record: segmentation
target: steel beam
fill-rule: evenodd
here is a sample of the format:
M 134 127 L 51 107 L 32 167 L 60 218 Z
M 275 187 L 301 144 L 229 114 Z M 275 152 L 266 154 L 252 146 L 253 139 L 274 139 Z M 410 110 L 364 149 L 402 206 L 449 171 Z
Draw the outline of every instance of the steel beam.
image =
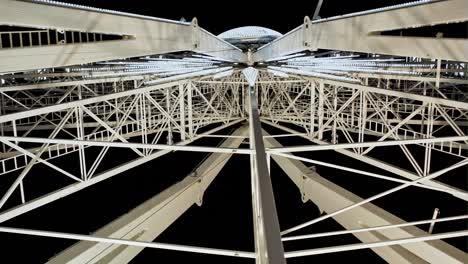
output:
M 226 147 L 218 147 L 196 146 L 153 144 L 136 143 L 125 141 L 126 142 L 98 141 L 75 140 L 63 139 L 51 139 L 43 138 L 21 137 L 10 137 L 0 136 L 0 141 L 15 142 L 41 143 L 46 144 L 46 143 L 53 144 L 85 146 L 113 147 L 118 148 L 143 149 L 163 150 L 180 151 L 199 152 L 203 152 L 239 154 L 250 154 L 252 150 Z
M 116 35 L 126 37 L 122 40 L 102 41 L 87 43 L 37 46 L 9 49 L 0 49 L 0 72 L 11 72 L 71 65 L 101 61 L 165 53 L 185 50 L 203 53 L 235 61 L 243 61 L 244 55 L 239 49 L 198 27 L 196 20 L 191 23 L 182 22 L 115 12 L 105 12 L 95 9 L 75 6 L 71 8 L 67 6 L 48 3 L 38 3 L 22 1 L 13 1 L 1 0 L 0 24 L 25 27 L 53 29 L 80 32 L 89 32 Z
M 284 256 L 284 251 L 281 239 L 278 219 L 272 186 L 268 168 L 261 130 L 261 124 L 259 116 L 258 104 L 254 87 L 250 87 L 248 92 L 250 109 L 250 145 L 254 152 L 251 156 L 252 190 L 252 204 L 253 202 L 255 245 L 257 256 L 256 264 L 265 264 L 269 263 L 274 264 L 286 263 Z
M 410 144 L 431 143 L 450 142 L 463 141 L 468 140 L 468 136 L 457 136 L 455 137 L 446 137 L 432 138 L 420 139 L 400 140 L 378 141 L 355 143 L 328 144 L 320 145 L 312 145 L 298 146 L 286 147 L 278 149 L 268 149 L 268 152 L 275 153 L 290 152 L 303 152 L 325 150 L 329 150 L 346 149 L 362 147 L 372 147 L 391 146 L 406 145 Z M 1 139 L 6 137 L 0 137 Z
M 383 36 L 379 32 L 449 23 L 468 21 L 468 2 L 464 0 L 452 0 L 450 1 L 427 1 L 368 11 L 325 19 L 311 21 L 306 17 L 304 24 L 272 42 L 258 49 L 254 56 L 254 61 L 264 61 L 280 56 L 306 50 L 314 50 L 321 49 L 383 54 L 410 57 L 430 58 L 459 61 L 468 61 L 468 39 L 417 37 Z
M 130 240 L 113 238 L 99 237 L 92 235 L 86 235 L 58 232 L 39 230 L 26 229 L 22 228 L 0 227 L 0 232 L 44 237 L 68 239 L 77 240 L 98 242 L 126 246 L 144 247 L 177 251 L 216 255 L 225 256 L 247 258 L 254 258 L 255 256 L 254 252 L 249 252 L 203 247 L 182 245 L 156 242 L 147 242 Z

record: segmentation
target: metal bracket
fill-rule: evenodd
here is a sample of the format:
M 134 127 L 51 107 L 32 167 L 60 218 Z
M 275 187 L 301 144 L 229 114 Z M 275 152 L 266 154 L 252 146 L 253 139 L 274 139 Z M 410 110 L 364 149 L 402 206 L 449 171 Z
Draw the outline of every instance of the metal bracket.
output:
M 200 43 L 200 30 L 198 25 L 198 21 L 196 17 L 195 16 L 192 20 L 191 24 L 192 30 L 192 49 L 195 50 L 199 49 Z
M 307 180 L 308 182 L 309 177 L 305 175 L 302 175 L 302 180 L 300 186 L 301 199 L 303 203 L 306 203 L 308 200 L 308 198 L 305 191 L 305 187 Z
M 202 206 L 203 200 L 204 191 L 202 181 L 203 181 L 203 177 L 200 177 L 197 181 L 196 185 L 197 183 L 199 187 L 198 200 L 197 199 L 196 203 L 198 206 Z
M 311 29 L 312 27 L 310 18 L 307 16 L 304 17 L 303 34 L 303 46 L 308 49 L 312 48 L 311 47 Z

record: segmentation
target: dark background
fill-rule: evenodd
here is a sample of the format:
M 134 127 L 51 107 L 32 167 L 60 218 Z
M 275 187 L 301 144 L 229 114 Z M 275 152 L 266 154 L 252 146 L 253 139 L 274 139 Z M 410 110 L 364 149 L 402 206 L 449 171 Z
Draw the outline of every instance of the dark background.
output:
M 70 196 L 28 213 L 2 224 L 8 226 L 88 234 L 103 226 L 183 178 L 204 158 L 206 154 L 177 152 L 167 155 Z M 254 251 L 251 208 L 249 158 L 239 155 L 232 158 L 204 195 L 203 207 L 193 206 L 156 240 L 162 242 L 250 251 Z M 312 16 L 316 5 L 316 1 L 279 1 L 186 1 L 140 1 L 77 0 L 67 2 L 145 15 L 179 20 L 182 16 L 188 21 L 197 16 L 200 26 L 215 34 L 237 27 L 251 25 L 267 27 L 285 33 L 301 24 L 305 15 Z M 431 218 L 435 206 L 441 209 L 441 217 L 466 214 L 466 204 L 447 195 L 415 188 L 408 189 L 378 200 L 374 203 L 392 212 L 398 212 L 398 216 L 407 221 Z M 2 263 L 42 263 L 76 241 L 5 234 L 0 234 L 0 239 Z M 311 203 L 302 204 L 298 189 L 276 165 L 272 162 L 272 177 L 281 230 L 299 224 L 319 216 L 318 208 Z M 317 167 L 318 172 L 323 176 L 363 197 L 368 197 L 395 186 L 384 181 L 325 168 Z M 250 260 L 166 251 L 146 248 L 132 263 L 180 263 L 189 261 L 195 263 L 254 263 Z M 327 17 L 407 2 L 403 1 L 335 1 L 325 0 L 320 15 Z M 358 250 L 335 254 L 293 259 L 287 263 L 324 262 L 336 262 L 385 263 L 370 250 Z M 330 239 L 326 238 L 284 243 L 287 251 L 360 242 L 352 236 L 341 236 Z M 40 165 L 31 172 L 25 185 L 44 188 L 59 182 L 62 177 Z M 303 155 L 308 157 L 389 175 L 379 170 L 332 152 L 328 151 Z M 372 155 L 410 169 L 399 148 L 387 147 L 371 151 Z M 112 150 L 105 159 L 105 165 L 110 167 L 135 156 L 130 152 L 125 150 Z M 322 232 L 340 229 L 339 225 L 330 219 L 297 233 Z M 466 169 L 462 168 L 441 179 L 466 187 Z M 451 224 L 437 223 L 434 232 L 445 232 L 463 229 L 467 225 L 459 222 Z M 433 158 L 441 167 L 457 160 L 433 154 Z M 466 244 L 463 239 L 447 239 L 446 241 L 466 251 Z M 307 144 L 303 139 L 280 140 L 284 145 Z M 199 140 L 198 145 L 217 145 L 217 140 Z M 74 165 L 71 155 L 56 161 Z M 270 127 L 269 133 L 283 133 Z M 423 229 L 427 230 L 428 226 L 424 224 Z

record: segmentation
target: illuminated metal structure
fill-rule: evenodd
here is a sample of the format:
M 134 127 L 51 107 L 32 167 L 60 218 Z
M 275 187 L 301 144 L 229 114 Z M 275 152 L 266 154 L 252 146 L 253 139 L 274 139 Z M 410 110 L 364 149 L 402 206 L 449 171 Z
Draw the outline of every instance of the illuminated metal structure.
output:
M 258 27 L 241 28 L 216 36 L 199 27 L 196 19 L 188 23 L 47 1 L 22 1 L 0 0 L 0 8 L 0 134 L 0 175 L 15 175 L 12 182 L 0 181 L 5 190 L 0 196 L 0 223 L 72 194 L 173 151 L 205 152 L 211 154 L 191 175 L 91 235 L 84 235 L 6 227 L 0 227 L 1 232 L 74 239 L 81 241 L 51 259 L 50 263 L 126 263 L 146 247 L 255 259 L 257 263 L 284 263 L 291 258 L 369 248 L 390 263 L 466 263 L 466 253 L 440 239 L 468 236 L 467 230 L 431 234 L 416 225 L 448 221 L 466 221 L 468 214 L 406 222 L 397 216 L 398 212 L 387 212 L 371 202 L 410 186 L 445 193 L 455 199 L 468 201 L 467 191 L 436 179 L 451 172 L 466 173 L 468 138 L 466 131 L 468 124 L 468 39 L 441 36 L 421 37 L 405 34 L 411 30 L 468 21 L 468 2 L 464 0 L 423 1 L 331 18 L 312 20 L 306 17 L 303 24 L 284 35 Z M 255 236 L 255 253 L 242 251 L 152 242 L 194 203 L 201 205 L 203 194 L 232 155 L 249 155 L 251 163 L 252 200 Z M 270 160 L 275 161 L 298 187 L 304 202 L 311 201 L 327 214 L 280 232 L 269 171 Z M 324 178 L 306 164 L 329 167 L 397 183 L 397 187 L 367 198 L 362 198 Z M 352 234 L 363 243 L 285 252 L 282 244 L 293 240 Z M 27 179 L 38 164 L 49 167 L 60 177 L 67 177 L 69 183 L 35 196 L 29 195 L 31 189 L 42 186 L 28 186 Z M 302 157 L 303 152 L 330 150 L 388 172 L 384 175 Z M 397 145 L 413 169 L 408 170 L 373 155 L 374 149 Z M 290 233 L 332 217 L 347 230 L 299 235 Z M 135 154 L 125 163 L 103 171 L 102 159 L 116 148 L 131 149 Z M 302 137 L 312 144 L 302 146 L 282 146 L 276 137 Z M 222 137 L 226 139 L 217 147 L 197 146 L 190 143 L 204 137 Z M 442 167 L 431 157 L 435 154 L 450 158 L 450 163 Z M 261 126 L 279 128 L 284 134 L 269 135 Z M 74 171 L 56 160 L 67 158 L 77 166 Z M 237 127 L 233 134 L 227 135 L 216 133 L 228 127 Z M 249 148 L 239 148 L 244 139 L 249 141 Z M 19 196 L 18 204 L 10 204 L 14 196 Z

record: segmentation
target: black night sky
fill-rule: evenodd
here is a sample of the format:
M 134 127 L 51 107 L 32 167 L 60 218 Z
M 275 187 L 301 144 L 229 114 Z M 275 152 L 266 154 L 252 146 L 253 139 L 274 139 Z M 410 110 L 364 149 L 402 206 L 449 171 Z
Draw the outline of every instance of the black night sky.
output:
M 185 177 L 207 155 L 202 153 L 188 153 L 178 152 L 167 155 L 65 198 L 1 224 L 7 226 L 85 234 L 91 233 Z M 249 251 L 254 251 L 251 209 L 249 157 L 240 155 L 233 157 L 205 193 L 202 207 L 194 205 L 155 241 L 161 242 Z M 285 33 L 300 25 L 306 15 L 312 17 L 317 1 L 255 1 L 146 1 L 72 0 L 67 2 L 108 9 L 177 20 L 183 17 L 188 21 L 196 16 L 201 27 L 215 34 L 237 27 L 250 25 L 267 27 Z M 415 188 L 409 188 L 394 195 L 377 200 L 374 204 L 395 213 L 404 220 L 412 221 L 430 218 L 435 207 L 441 208 L 441 217 L 467 214 L 465 203 L 448 195 Z M 0 234 L 0 263 L 43 263 L 77 241 L 5 234 Z M 318 208 L 310 202 L 303 204 L 297 188 L 276 164 L 272 162 L 272 178 L 280 224 L 282 230 L 312 219 L 320 215 Z M 130 263 L 254 263 L 253 260 L 175 252 L 153 249 L 145 249 Z M 317 167 L 319 174 L 364 198 L 397 186 L 391 183 L 371 178 L 366 178 L 332 169 Z M 400 0 L 337 1 L 324 0 L 320 17 L 328 17 L 408 2 Z M 365 249 L 329 255 L 292 259 L 287 263 L 339 263 L 343 262 L 370 263 L 386 263 L 371 250 Z M 360 242 L 352 235 L 285 243 L 285 251 L 354 243 Z M 311 153 L 303 156 L 388 175 L 388 173 L 333 152 Z M 374 156 L 409 169 L 410 166 L 398 148 L 389 147 L 375 152 Z M 55 177 L 53 172 L 39 165 L 28 184 L 42 184 L 45 178 L 51 181 L 59 181 L 61 177 Z M 342 229 L 334 220 L 330 219 L 299 232 L 303 234 L 336 230 Z M 133 157 L 131 151 L 121 149 L 110 152 L 104 161 L 110 166 Z M 436 224 L 435 232 L 447 232 L 463 229 L 464 223 L 445 224 Z M 458 183 L 466 181 L 466 170 L 462 169 L 451 173 Z M 467 247 L 463 239 L 447 239 L 446 241 L 466 251 Z M 309 144 L 303 139 L 289 139 L 279 141 L 286 145 Z M 197 141 L 197 145 L 217 145 L 219 141 L 211 139 Z M 434 155 L 440 166 L 455 162 L 444 157 L 439 160 Z M 271 133 L 283 133 L 270 127 L 264 127 Z M 70 162 L 66 156 L 59 161 Z M 421 225 L 422 229 L 427 230 L 428 225 Z M 36 174 L 43 178 L 37 179 Z

